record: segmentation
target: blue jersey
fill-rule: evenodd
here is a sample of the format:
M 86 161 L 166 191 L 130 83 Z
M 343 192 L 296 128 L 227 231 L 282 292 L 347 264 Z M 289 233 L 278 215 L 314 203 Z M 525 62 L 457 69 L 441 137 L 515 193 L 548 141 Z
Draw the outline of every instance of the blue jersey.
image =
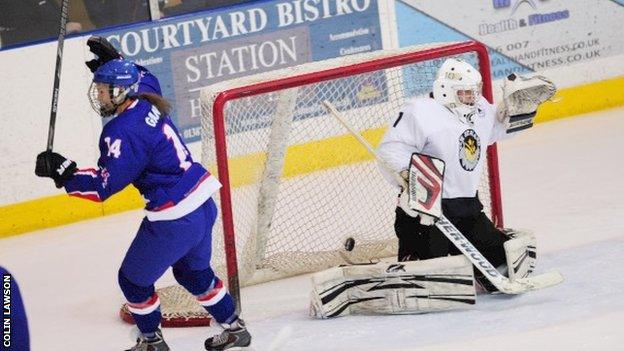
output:
M 143 196 L 146 202 L 145 210 L 149 221 L 170 220 L 180 218 L 198 208 L 220 188 L 221 183 L 198 163 L 194 162 L 187 148 L 169 117 L 160 113 L 156 107 L 146 100 L 140 99 L 134 101 L 129 107 L 104 126 L 99 142 L 100 156 L 97 169 L 80 169 L 64 184 L 67 192 L 71 195 L 99 202 L 122 190 L 129 184 L 133 184 Z

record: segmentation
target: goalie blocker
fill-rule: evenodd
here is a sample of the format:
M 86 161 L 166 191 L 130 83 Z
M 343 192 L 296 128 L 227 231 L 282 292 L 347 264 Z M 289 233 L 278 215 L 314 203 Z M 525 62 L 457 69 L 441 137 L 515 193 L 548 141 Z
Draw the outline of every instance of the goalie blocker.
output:
M 408 170 L 401 172 L 401 176 L 405 181 L 402 186 L 403 190 L 400 196 L 399 203 L 400 207 L 411 217 L 415 217 L 419 216 L 421 224 L 426 225 L 433 225 L 435 221 L 442 215 L 441 202 L 444 173 L 445 164 L 443 160 L 419 153 L 412 153 Z

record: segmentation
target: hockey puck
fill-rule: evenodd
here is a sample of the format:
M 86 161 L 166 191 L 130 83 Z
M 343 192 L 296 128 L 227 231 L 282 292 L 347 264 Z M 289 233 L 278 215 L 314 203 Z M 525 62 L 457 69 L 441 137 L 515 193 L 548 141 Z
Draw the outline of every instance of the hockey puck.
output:
M 352 237 L 350 237 L 345 240 L 344 245 L 345 250 L 350 252 L 351 251 L 354 249 L 355 241 Z

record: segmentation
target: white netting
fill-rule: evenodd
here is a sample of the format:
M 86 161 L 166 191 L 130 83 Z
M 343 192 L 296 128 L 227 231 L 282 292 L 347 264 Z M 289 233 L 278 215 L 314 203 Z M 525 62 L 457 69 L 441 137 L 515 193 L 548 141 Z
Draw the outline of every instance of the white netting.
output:
M 187 291 L 182 286 L 176 285 L 158 289 L 157 292 L 161 302 L 161 311 L 162 315 L 161 324 L 164 327 L 179 327 L 202 326 L 206 326 L 210 325 L 211 317 L 207 312 L 197 301 L 194 296 Z M 134 320 L 128 309 L 127 304 L 123 304 L 119 314 L 123 320 L 134 325 Z

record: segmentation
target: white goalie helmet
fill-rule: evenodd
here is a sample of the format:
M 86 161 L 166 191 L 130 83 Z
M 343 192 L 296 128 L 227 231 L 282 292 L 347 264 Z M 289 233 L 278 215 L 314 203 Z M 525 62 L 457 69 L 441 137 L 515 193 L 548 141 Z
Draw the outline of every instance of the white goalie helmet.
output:
M 477 108 L 476 104 L 481 95 L 482 79 L 480 72 L 468 63 L 462 60 L 453 58 L 448 58 L 442 65 L 439 70 L 433 85 L 433 97 L 457 116 L 463 123 L 472 124 L 474 121 L 474 117 L 477 112 Z

